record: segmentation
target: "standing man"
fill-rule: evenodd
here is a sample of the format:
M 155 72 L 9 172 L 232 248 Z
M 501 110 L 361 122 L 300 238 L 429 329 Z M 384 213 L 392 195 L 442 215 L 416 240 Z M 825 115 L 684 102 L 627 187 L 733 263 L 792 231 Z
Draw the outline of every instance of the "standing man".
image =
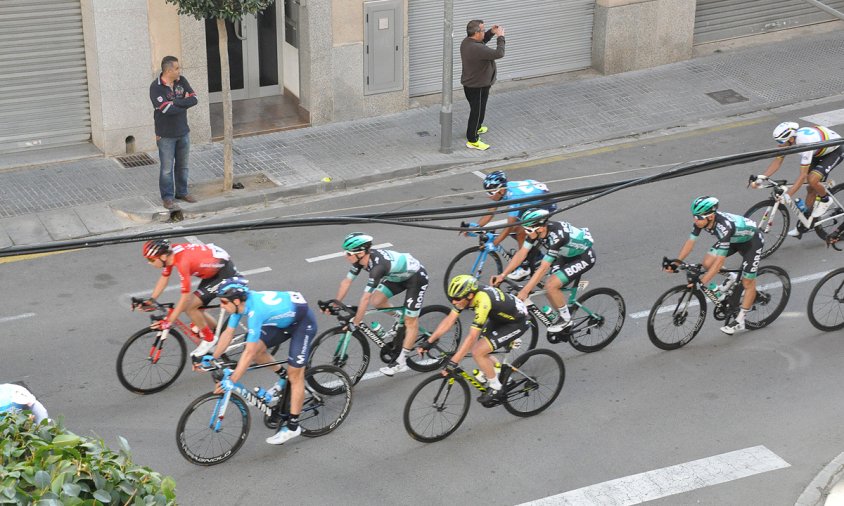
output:
M 188 193 L 188 169 L 190 144 L 187 117 L 187 109 L 198 104 L 196 94 L 186 79 L 181 74 L 180 62 L 173 56 L 165 56 L 161 63 L 162 71 L 159 76 L 150 86 L 150 96 L 154 110 L 154 118 L 156 139 L 159 152 L 160 166 L 159 189 L 164 207 L 171 210 L 178 208 L 174 198 L 194 204 L 197 200 Z
M 489 145 L 481 141 L 479 135 L 488 131 L 487 127 L 483 125 L 485 110 L 490 88 L 496 79 L 496 65 L 495 60 L 504 57 L 505 50 L 504 28 L 497 25 L 485 32 L 484 22 L 480 20 L 471 20 L 467 26 L 467 36 L 462 42 L 460 47 L 462 66 L 461 83 L 470 106 L 470 112 L 467 128 L 467 148 L 482 150 L 488 149 Z M 493 49 L 485 46 L 493 37 L 497 35 L 497 48 Z

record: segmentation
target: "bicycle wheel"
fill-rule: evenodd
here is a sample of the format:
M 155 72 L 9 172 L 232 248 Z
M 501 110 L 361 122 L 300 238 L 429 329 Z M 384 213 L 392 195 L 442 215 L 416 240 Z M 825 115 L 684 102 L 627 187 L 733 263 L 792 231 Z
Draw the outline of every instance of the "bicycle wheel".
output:
M 153 357 L 154 350 L 152 348 L 161 331 L 145 328 L 132 335 L 121 348 L 116 361 L 116 370 L 119 381 L 129 391 L 140 394 L 150 394 L 158 392 L 168 387 L 179 377 L 185 366 L 187 355 L 186 343 L 182 335 L 176 330 L 171 328 L 167 339 L 162 341 L 157 356 Z
M 346 333 L 341 327 L 335 327 L 324 332 L 315 339 L 311 348 L 309 362 L 309 367 L 324 364 L 331 365 L 341 368 L 349 377 L 354 385 L 358 383 L 366 372 L 370 358 L 370 348 L 367 340 L 356 332 L 352 333 L 348 340 L 345 339 Z M 341 348 L 345 342 L 345 351 Z
M 407 365 L 415 371 L 424 372 L 430 372 L 439 368 L 444 361 L 457 350 L 462 336 L 462 324 L 458 319 L 451 331 L 442 336 L 435 344 L 435 348 L 441 353 L 440 358 L 436 359 L 432 358 L 427 354 L 420 356 L 413 351 L 408 357 Z M 432 305 L 422 308 L 418 321 L 419 328 L 416 345 L 419 345 L 430 336 L 440 323 L 444 319 L 451 313 L 451 309 L 441 305 Z
M 448 266 L 445 272 L 444 283 L 444 292 L 447 292 L 449 283 L 452 277 L 461 274 L 470 274 L 479 279 L 482 283 L 486 283 L 489 277 L 496 274 L 500 274 L 503 270 L 503 265 L 502 260 L 498 253 L 494 252 L 487 252 L 484 258 L 484 252 L 477 247 L 472 247 L 464 250 L 457 254 Z M 482 279 L 483 274 L 487 276 L 487 279 Z
M 811 293 L 808 302 L 807 313 L 810 321 L 815 328 L 824 331 L 832 331 L 844 328 L 844 268 L 839 268 L 828 273 L 816 284 Z
M 698 290 L 689 288 L 685 285 L 679 285 L 669 290 L 659 297 L 649 313 L 647 326 L 649 338 L 654 345 L 663 350 L 672 350 L 682 347 L 695 337 L 704 323 L 706 316 L 706 302 L 702 293 Z
M 603 287 L 592 290 L 577 301 L 584 307 L 575 306 L 571 313 L 572 319 L 572 324 L 569 342 L 576 350 L 587 353 L 598 351 L 609 345 L 619 333 L 624 323 L 626 312 L 625 303 L 621 295 L 613 289 Z
M 510 365 L 505 365 L 502 371 L 500 380 L 504 387 L 503 405 L 507 411 L 516 416 L 523 417 L 533 416 L 543 411 L 554 402 L 562 390 L 565 379 L 565 368 L 562 358 L 553 351 L 545 349 L 534 349 L 521 356 Z
M 242 398 L 232 393 L 223 419 L 217 421 L 217 416 L 224 394 L 206 393 L 193 401 L 182 414 L 177 425 L 176 437 L 177 447 L 184 458 L 197 465 L 208 466 L 224 462 L 236 453 L 244 443 L 249 433 L 251 418 L 248 406 Z
M 786 237 L 789 229 L 790 220 L 790 216 L 786 207 L 782 205 L 777 206 L 776 216 L 772 216 L 771 212 L 776 201 L 772 198 L 758 203 L 753 206 L 744 213 L 744 216 L 749 218 L 756 222 L 765 237 L 765 243 L 762 252 L 761 258 L 766 258 L 779 248 Z
M 750 329 L 756 329 L 764 327 L 773 322 L 782 312 L 786 306 L 790 296 L 791 286 L 789 275 L 782 269 L 775 266 L 765 266 L 758 269 L 756 280 L 756 297 L 752 308 L 746 315 L 746 326 Z
M 844 216 L 840 216 L 844 213 L 844 209 L 833 203 L 827 211 L 820 218 L 815 219 L 818 221 L 835 216 L 839 217 L 825 222 L 813 228 L 817 234 L 822 240 L 826 240 L 827 236 L 831 233 L 835 231 L 844 220 Z M 839 184 L 827 191 L 828 193 L 833 194 L 840 203 L 842 198 L 844 198 L 844 193 L 840 194 L 844 188 L 844 184 Z
M 327 365 L 319 365 L 306 370 L 305 376 L 306 384 L 305 397 L 299 423 L 302 428 L 302 435 L 308 437 L 317 437 L 327 434 L 335 429 L 346 419 L 352 404 L 352 382 L 348 375 L 338 367 Z M 326 386 L 330 387 L 330 394 L 322 388 Z
M 438 373 L 423 380 L 413 391 L 405 404 L 403 418 L 405 428 L 410 436 L 417 441 L 428 443 L 439 441 L 449 436 L 461 425 L 469 411 L 470 399 L 469 386 L 462 377 L 451 377 L 445 378 Z

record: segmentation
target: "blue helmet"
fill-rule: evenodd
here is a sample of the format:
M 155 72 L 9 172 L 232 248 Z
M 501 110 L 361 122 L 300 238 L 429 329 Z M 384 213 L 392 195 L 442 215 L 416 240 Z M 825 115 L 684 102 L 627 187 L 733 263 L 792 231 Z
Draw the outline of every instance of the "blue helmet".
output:
M 245 300 L 249 293 L 248 280 L 242 277 L 235 277 L 224 279 L 218 286 L 216 293 L 218 298 L 224 298 L 230 300 Z
M 485 190 L 489 191 L 498 189 L 506 186 L 507 181 L 507 177 L 503 171 L 494 171 L 486 176 L 483 181 L 483 186 Z

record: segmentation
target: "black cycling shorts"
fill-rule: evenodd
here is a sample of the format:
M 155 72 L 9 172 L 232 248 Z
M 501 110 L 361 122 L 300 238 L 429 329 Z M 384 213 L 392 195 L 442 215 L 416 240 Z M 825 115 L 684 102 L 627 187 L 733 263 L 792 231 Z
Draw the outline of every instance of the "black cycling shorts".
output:
M 565 287 L 569 282 L 576 282 L 580 280 L 581 276 L 595 265 L 596 257 L 592 248 L 579 255 L 574 257 L 558 257 L 551 267 L 551 274 L 557 276 Z
M 425 293 L 429 283 L 429 279 L 427 273 L 423 267 L 419 271 L 405 281 L 400 282 L 386 281 L 382 281 L 376 289 L 382 292 L 389 298 L 406 290 L 404 303 L 402 304 L 405 308 L 405 316 L 414 317 L 418 317 L 422 307 Z
M 273 326 L 262 326 L 260 339 L 268 349 L 282 344 L 290 338 L 290 344 L 288 354 L 288 367 L 300 368 L 305 366 L 317 328 L 315 315 L 308 304 L 296 304 L 295 314 L 295 322 L 288 327 L 284 328 Z
M 503 323 L 499 323 L 488 321 L 483 330 L 482 337 L 486 339 L 491 347 L 492 351 L 499 349 L 506 349 L 516 339 L 523 335 L 531 326 L 530 321 L 526 319 Z
M 212 278 L 202 279 L 194 293 L 201 300 L 203 305 L 208 305 L 216 296 L 216 292 L 219 285 L 223 280 L 240 275 L 231 260 L 226 260 L 223 265 Z
M 760 231 L 757 231 L 753 238 L 749 241 L 743 243 L 731 244 L 727 254 L 729 256 L 735 253 L 740 252 L 743 259 L 741 268 L 743 278 L 750 279 L 755 279 L 756 277 L 764 243 L 764 237 Z
M 840 146 L 833 151 L 828 153 L 817 159 L 813 159 L 812 163 L 810 167 L 810 172 L 815 172 L 821 177 L 820 181 L 826 181 L 829 174 L 832 170 L 844 160 L 844 150 Z

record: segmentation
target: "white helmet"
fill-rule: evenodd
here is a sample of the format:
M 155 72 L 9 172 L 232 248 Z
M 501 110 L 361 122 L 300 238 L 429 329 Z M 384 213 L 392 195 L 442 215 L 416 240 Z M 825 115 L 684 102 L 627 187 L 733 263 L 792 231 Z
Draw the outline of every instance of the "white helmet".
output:
M 782 144 L 786 142 L 791 138 L 795 136 L 798 129 L 800 128 L 798 123 L 794 122 L 783 122 L 776 126 L 773 132 L 773 137 L 778 143 Z

